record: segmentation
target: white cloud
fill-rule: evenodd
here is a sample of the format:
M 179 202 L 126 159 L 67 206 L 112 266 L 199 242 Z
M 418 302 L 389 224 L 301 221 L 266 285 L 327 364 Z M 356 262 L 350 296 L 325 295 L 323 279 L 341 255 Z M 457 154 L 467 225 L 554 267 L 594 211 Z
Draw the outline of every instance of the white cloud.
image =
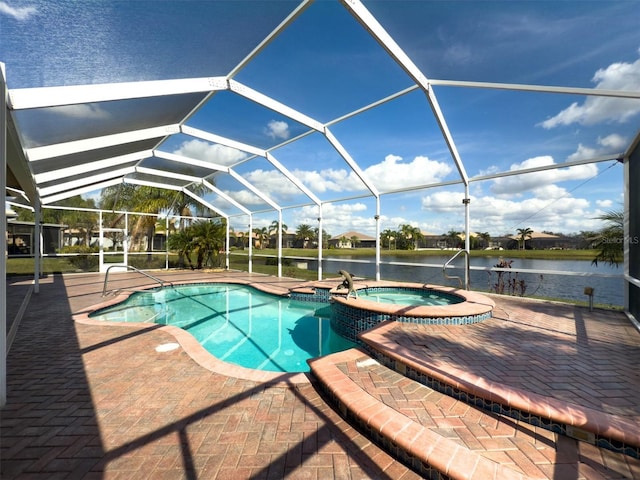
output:
M 598 167 L 594 164 L 587 164 L 563 168 L 559 168 L 495 179 L 491 187 L 491 191 L 496 195 L 520 195 L 528 191 L 534 191 L 555 183 L 572 180 L 580 180 L 590 178 L 598 174 Z M 529 159 L 521 163 L 511 165 L 510 171 L 546 166 L 555 165 L 553 158 L 549 156 L 542 156 Z
M 460 191 L 437 191 L 422 198 L 422 209 L 438 213 L 458 213 L 463 211 L 461 201 L 464 196 Z
M 240 190 L 238 191 L 224 191 L 227 195 L 242 205 L 246 207 L 253 205 L 264 205 L 264 201 L 258 197 L 258 196 L 247 190 Z M 224 201 L 223 199 L 219 199 L 218 202 Z M 221 203 L 216 203 L 219 205 Z
M 589 159 L 594 158 L 599 155 L 599 150 L 595 148 L 591 147 L 584 146 L 583 144 L 579 144 L 575 152 L 568 156 L 567 161 L 575 161 Z
M 326 170 L 316 171 L 294 170 L 292 173 L 304 183 L 311 190 L 316 193 L 323 193 L 328 191 L 337 192 L 355 190 L 364 188 L 361 181 L 351 172 L 349 172 L 345 169 L 324 169 Z
M 271 120 L 268 124 L 264 132 L 269 136 L 274 139 L 280 139 L 287 140 L 290 136 L 289 126 L 286 122 L 282 121 Z
M 625 151 L 628 144 L 627 139 L 618 134 L 611 134 L 605 137 L 598 138 L 597 142 L 600 147 L 599 148 L 589 147 L 579 143 L 577 150 L 567 158 L 567 161 L 574 161 L 594 158 L 598 156 L 614 153 L 619 153 Z
M 628 142 L 626 138 L 618 134 L 611 134 L 607 136 L 598 139 L 598 143 L 604 147 L 609 148 L 615 150 L 624 150 L 628 146 Z
M 246 153 L 236 149 L 218 144 L 211 144 L 205 141 L 194 139 L 185 142 L 173 153 L 196 159 L 224 165 L 231 165 L 246 158 Z
M 37 9 L 31 6 L 21 7 L 13 7 L 3 1 L 0 1 L 0 14 L 4 14 L 14 18 L 19 21 L 24 21 L 29 19 L 33 15 L 37 14 Z
M 515 233 L 515 229 L 529 227 L 536 231 L 546 230 L 569 233 L 595 228 L 598 222 L 593 219 L 596 215 L 589 211 L 589 200 L 565 196 L 561 200 L 555 201 L 556 195 L 566 195 L 564 189 L 549 185 L 546 192 L 541 190 L 540 196 L 519 200 L 501 198 L 493 196 L 471 197 L 471 231 L 487 231 L 494 236 L 509 233 Z M 448 228 L 462 229 L 462 208 L 460 204 L 460 192 L 442 191 L 423 197 L 422 208 L 434 216 L 441 215 L 448 219 L 455 216 L 456 220 L 449 225 L 441 222 L 445 232 Z M 546 197 L 547 193 L 554 196 Z
M 269 197 L 279 201 L 290 199 L 296 196 L 303 194 L 295 185 L 279 172 L 275 170 L 267 170 L 257 169 L 243 175 L 243 177 L 259 190 Z
M 368 235 L 375 236 L 375 221 L 372 214 L 365 203 L 359 202 L 353 203 L 327 204 L 323 204 L 323 229 L 333 236 L 352 230 Z M 314 228 L 318 227 L 318 208 L 314 206 L 307 206 L 295 211 L 293 218 L 293 224 L 287 224 L 292 228 L 301 224 L 305 224 L 310 225 Z M 367 211 L 371 215 L 366 215 Z
M 383 162 L 369 167 L 364 170 L 364 175 L 377 187 L 383 191 L 388 191 L 414 185 L 418 186 L 437 182 L 453 170 L 450 166 L 440 162 L 432 161 L 425 157 L 419 156 L 409 163 L 403 163 L 401 157 L 388 154 Z M 298 169 L 291 172 L 297 178 L 314 193 L 359 191 L 366 190 L 365 185 L 355 173 L 346 169 L 303 170 Z M 244 176 L 252 183 L 265 191 L 285 198 L 294 194 L 300 194 L 299 190 L 279 173 L 258 170 Z
M 600 208 L 611 208 L 613 205 L 613 201 L 609 200 L 597 200 L 596 203 Z
M 618 123 L 623 123 L 640 113 L 640 100 L 608 97 L 600 97 L 590 96 L 582 103 L 575 102 L 554 116 L 540 123 L 546 130 L 563 125 L 569 125 L 575 123 L 583 125 L 592 125 L 605 122 Z M 596 84 L 597 89 L 632 91 L 640 91 L 640 59 L 632 63 L 621 62 L 612 64 L 606 68 L 598 70 L 592 79 Z
M 470 45 L 458 43 L 449 46 L 446 49 L 443 56 L 446 62 L 453 65 L 465 65 L 467 66 L 471 63 L 478 63 L 478 55 L 474 54 Z
M 402 157 L 390 154 L 385 157 L 383 162 L 372 165 L 364 170 L 365 176 L 382 191 L 391 191 L 407 187 L 414 186 L 426 185 L 439 182 L 452 171 L 452 167 L 445 163 L 431 160 L 423 156 L 417 156 L 410 162 L 402 162 Z

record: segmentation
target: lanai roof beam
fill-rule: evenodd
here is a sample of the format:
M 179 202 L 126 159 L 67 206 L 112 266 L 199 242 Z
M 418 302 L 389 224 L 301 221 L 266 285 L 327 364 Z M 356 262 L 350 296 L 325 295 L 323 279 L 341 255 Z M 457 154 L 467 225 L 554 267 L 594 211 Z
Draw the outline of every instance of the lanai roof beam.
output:
M 49 196 L 41 198 L 41 202 L 43 205 L 56 202 L 60 200 L 83 194 L 92 192 L 123 183 L 122 176 L 114 179 L 95 184 L 90 184 L 74 190 L 70 190 Z
M 32 162 L 60 156 L 89 151 L 130 143 L 143 140 L 147 140 L 166 136 L 168 132 L 178 133 L 180 126 L 177 124 L 171 124 L 133 131 L 77 140 L 27 149 L 25 153 L 28 160 Z
M 131 166 L 99 174 L 93 176 L 89 176 L 79 179 L 46 187 L 39 187 L 39 195 L 42 197 L 46 197 L 60 192 L 78 189 L 88 184 L 94 184 L 103 182 L 111 179 L 120 178 L 128 174 L 135 172 L 135 167 Z
M 202 180 L 202 184 L 209 189 L 218 195 L 226 201 L 230 203 L 247 215 L 251 215 L 251 211 L 249 210 L 241 204 L 224 192 L 208 181 L 206 180 Z
M 148 149 L 141 151 L 132 153 L 84 163 L 76 166 L 47 171 L 42 173 L 34 174 L 34 178 L 38 184 L 49 182 L 80 174 L 87 174 L 91 172 L 132 162 L 136 162 L 152 156 L 154 151 Z
M 342 0 L 343 4 L 389 54 L 422 89 L 426 94 L 437 122 L 464 184 L 468 186 L 468 177 L 465 168 L 457 150 L 456 146 L 436 97 L 427 78 L 376 19 L 359 0 Z
M 550 93 L 595 96 L 613 97 L 622 98 L 640 98 L 640 91 L 631 91 L 591 88 L 552 86 L 521 84 L 516 84 L 489 82 L 461 81 L 430 79 L 429 82 L 432 86 L 444 86 L 470 88 L 496 89 L 516 91 L 523 91 L 543 93 Z
M 9 109 L 17 110 L 111 101 L 184 94 L 224 90 L 228 88 L 226 77 L 205 77 L 203 78 L 178 79 L 81 85 L 10 89 L 9 94 Z

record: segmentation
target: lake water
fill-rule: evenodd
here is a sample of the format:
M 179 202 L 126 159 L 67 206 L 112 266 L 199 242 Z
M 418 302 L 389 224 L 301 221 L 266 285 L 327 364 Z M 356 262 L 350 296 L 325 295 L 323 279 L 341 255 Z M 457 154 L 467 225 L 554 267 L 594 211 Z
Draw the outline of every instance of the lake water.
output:
M 566 260 L 510 259 L 506 250 L 503 255 L 504 260 L 513 260 L 510 272 L 505 272 L 501 278 L 519 283 L 524 281 L 525 297 L 532 296 L 558 299 L 588 301 L 588 297 L 584 293 L 585 287 L 592 287 L 594 291 L 594 303 L 622 306 L 624 302 L 623 266 L 609 266 L 601 263 L 597 267 L 588 260 Z M 381 258 L 380 273 L 382 279 L 456 286 L 460 285 L 457 279 L 447 279 L 443 276 L 442 265 L 456 252 L 451 252 L 445 256 L 385 256 Z M 323 259 L 323 275 L 327 276 L 341 269 L 348 271 L 354 275 L 374 279 L 375 275 L 374 257 L 341 257 L 335 258 L 328 257 Z M 481 291 L 496 291 L 495 286 L 498 282 L 498 272 L 486 271 L 498 263 L 498 257 L 471 257 L 470 262 L 471 268 L 470 277 L 471 289 Z M 464 280 L 464 260 L 461 255 L 451 264 L 456 268 L 446 269 L 449 276 L 460 276 Z M 311 261 L 308 268 L 317 270 L 317 261 Z M 523 272 L 518 270 L 535 270 L 542 273 Z

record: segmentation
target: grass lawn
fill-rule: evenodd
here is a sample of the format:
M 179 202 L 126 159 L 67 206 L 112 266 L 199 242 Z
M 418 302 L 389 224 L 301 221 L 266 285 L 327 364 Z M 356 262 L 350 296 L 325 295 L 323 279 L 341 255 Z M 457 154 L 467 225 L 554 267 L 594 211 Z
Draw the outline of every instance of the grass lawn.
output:
M 519 258 L 570 260 L 580 260 L 591 261 L 598 253 L 594 250 L 472 250 L 471 257 L 502 257 L 510 259 Z M 97 271 L 97 257 L 93 257 L 95 265 L 79 266 L 77 262 L 73 263 L 69 257 L 44 257 L 42 264 L 42 273 L 46 274 L 57 273 L 72 273 L 82 271 Z M 277 257 L 277 249 L 253 249 L 253 272 L 277 275 L 277 266 L 268 264 L 275 262 L 264 257 Z M 383 262 L 387 256 L 404 257 L 450 257 L 456 254 L 456 250 L 437 250 L 384 250 L 380 252 Z M 34 258 L 8 258 L 7 263 L 7 275 L 32 275 L 34 271 Z M 165 267 L 165 255 L 155 255 L 149 263 L 146 255 L 130 255 L 129 259 L 130 264 L 140 269 L 160 269 Z M 323 258 L 344 256 L 353 257 L 366 257 L 370 258 L 375 256 L 375 249 L 365 248 L 355 249 L 326 249 L 322 251 Z M 317 272 L 310 271 L 298 268 L 293 264 L 288 264 L 285 257 L 282 271 L 284 276 L 305 279 L 317 279 Z M 314 249 L 283 249 L 282 255 L 291 259 L 317 258 L 318 252 Z M 230 256 L 230 269 L 248 270 L 248 250 L 244 250 Z M 177 264 L 177 256 L 170 255 L 169 264 L 170 268 L 175 268 Z M 110 261 L 120 261 L 123 259 L 111 258 Z

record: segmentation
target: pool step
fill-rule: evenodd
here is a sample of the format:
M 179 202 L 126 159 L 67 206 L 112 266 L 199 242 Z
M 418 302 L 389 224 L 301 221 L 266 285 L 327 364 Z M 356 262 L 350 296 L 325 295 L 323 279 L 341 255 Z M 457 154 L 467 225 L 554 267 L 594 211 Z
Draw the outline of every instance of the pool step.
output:
M 607 450 L 498 414 L 484 410 L 441 393 L 386 367 L 360 349 L 353 349 L 309 361 L 312 374 L 345 419 L 368 434 L 370 438 L 426 478 L 472 479 L 565 478 L 640 478 L 640 460 Z

